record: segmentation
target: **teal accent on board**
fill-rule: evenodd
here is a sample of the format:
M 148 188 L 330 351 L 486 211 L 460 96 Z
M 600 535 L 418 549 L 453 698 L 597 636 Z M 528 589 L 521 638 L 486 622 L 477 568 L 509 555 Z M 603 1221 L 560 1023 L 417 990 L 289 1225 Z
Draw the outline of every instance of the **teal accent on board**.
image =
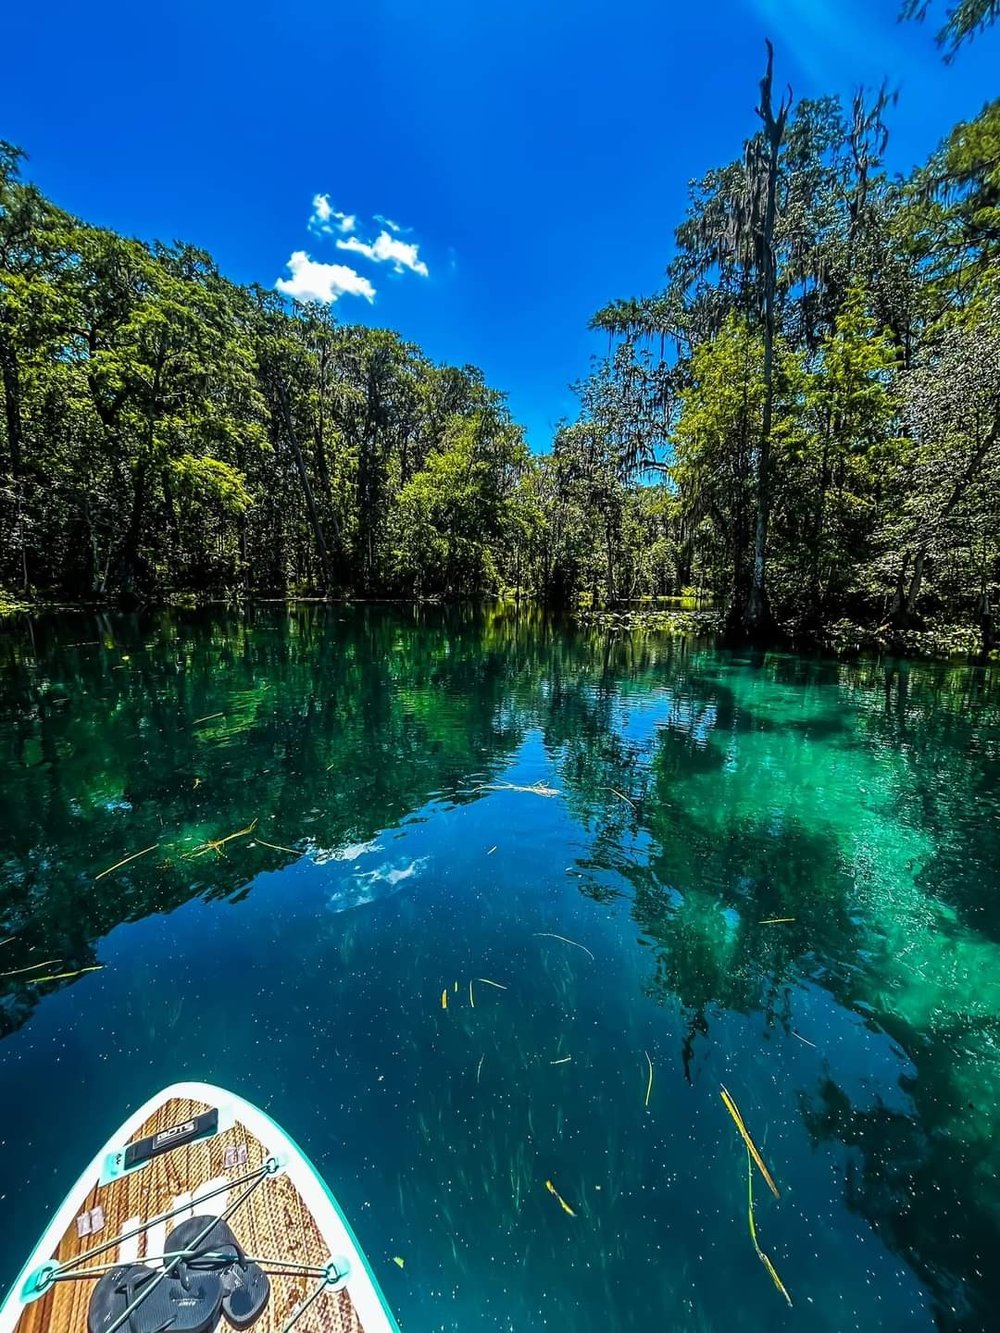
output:
M 108 1185 L 113 1181 L 141 1170 L 148 1165 L 148 1161 L 140 1162 L 126 1168 L 124 1162 L 124 1151 L 120 1149 L 109 1152 L 105 1156 L 99 1179 L 99 1185 Z
M 395 1333 L 400 1333 L 399 1327 L 392 1311 L 386 1300 L 378 1279 L 347 1217 L 324 1177 L 316 1168 L 308 1156 L 299 1146 L 284 1127 L 279 1125 L 264 1111 L 257 1107 L 258 1114 L 282 1135 L 303 1166 L 315 1179 L 343 1226 L 354 1247 L 355 1251 L 370 1279 L 385 1315 Z M 344 1276 L 343 1271 L 338 1276 Z
M 24 1304 L 29 1304 L 45 1295 L 51 1287 L 53 1274 L 57 1271 L 58 1265 L 52 1262 L 45 1262 L 30 1272 L 25 1279 L 20 1290 L 20 1298 Z

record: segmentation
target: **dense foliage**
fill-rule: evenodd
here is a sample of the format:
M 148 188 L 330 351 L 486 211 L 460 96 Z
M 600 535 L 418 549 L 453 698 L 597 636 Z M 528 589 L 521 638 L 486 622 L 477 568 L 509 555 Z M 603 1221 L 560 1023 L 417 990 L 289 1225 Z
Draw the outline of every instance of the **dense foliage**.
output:
M 524 591 L 552 603 L 597 605 L 697 592 L 720 610 L 733 636 L 766 640 L 787 629 L 823 638 L 848 623 L 897 635 L 929 624 L 957 627 L 985 648 L 996 644 L 1000 551 L 1000 100 L 954 129 L 928 163 L 903 180 L 883 169 L 894 97 L 888 93 L 799 101 L 779 90 L 770 47 L 758 105 L 759 129 L 736 159 L 695 183 L 661 292 L 607 304 L 592 320 L 610 344 L 579 388 L 580 417 L 560 427 L 549 454 L 531 455 L 503 400 L 476 369 L 436 366 L 394 332 L 337 323 L 330 307 L 290 305 L 275 293 L 226 281 L 206 254 L 187 245 L 146 245 L 72 219 L 20 178 L 20 152 L 0 145 L 0 592 L 136 600 L 169 593 L 445 596 Z M 950 10 L 942 39 L 951 52 L 995 18 L 995 6 L 976 2 Z
M 208 255 L 189 246 L 148 245 L 78 222 L 20 180 L 18 152 L 4 145 L 0 165 L 0 355 L 5 411 L 0 441 L 0 587 L 78 597 L 143 597 L 174 591 L 215 593 L 372 592 L 436 593 L 494 591 L 516 572 L 529 470 L 527 449 L 502 400 L 474 368 L 437 367 L 393 332 L 338 324 L 326 306 L 288 306 L 277 294 L 233 284 L 221 276 Z
M 987 647 L 996 642 L 1000 550 L 1000 102 L 990 103 L 972 123 L 958 125 L 928 163 L 904 181 L 882 170 L 893 97 L 858 94 L 847 110 L 835 99 L 774 103 L 770 51 L 758 111 L 762 127 L 740 158 L 695 183 L 663 290 L 648 298 L 611 302 L 592 321 L 610 337 L 610 351 L 587 386 L 583 419 L 613 452 L 611 471 L 621 478 L 650 481 L 659 473 L 665 550 L 674 583 L 709 590 L 735 636 L 770 639 L 779 625 L 820 634 L 843 620 L 899 633 L 932 622 L 973 627 Z

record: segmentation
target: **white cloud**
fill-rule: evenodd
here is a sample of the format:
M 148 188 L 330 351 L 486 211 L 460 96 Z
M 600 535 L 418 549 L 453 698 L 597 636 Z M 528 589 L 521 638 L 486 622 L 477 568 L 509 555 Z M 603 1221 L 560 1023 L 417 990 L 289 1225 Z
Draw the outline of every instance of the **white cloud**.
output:
M 332 305 L 341 295 L 361 296 L 372 303 L 376 293 L 370 281 L 346 265 L 330 264 L 313 261 L 305 251 L 295 251 L 287 263 L 292 278 L 277 280 L 275 287 L 284 294 L 302 302 L 313 300 Z
M 328 194 L 318 194 L 313 197 L 312 210 L 309 221 L 309 229 L 322 234 L 347 233 L 356 230 L 357 216 L 334 210 Z
M 380 223 L 391 231 L 398 234 L 406 230 L 399 224 L 383 215 L 375 214 L 373 219 Z
M 395 272 L 401 272 L 406 269 L 425 277 L 430 275 L 426 264 L 419 257 L 417 244 L 404 242 L 392 236 L 386 231 L 381 231 L 373 244 L 368 244 L 353 236 L 345 240 L 336 240 L 337 248 L 359 254 L 375 262 L 392 262 Z

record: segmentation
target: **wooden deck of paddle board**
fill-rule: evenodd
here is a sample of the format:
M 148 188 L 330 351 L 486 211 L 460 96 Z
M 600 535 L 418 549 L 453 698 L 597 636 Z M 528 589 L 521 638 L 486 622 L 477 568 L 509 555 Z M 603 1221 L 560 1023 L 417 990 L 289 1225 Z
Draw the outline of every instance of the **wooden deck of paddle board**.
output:
M 139 1170 L 98 1189 L 96 1182 L 80 1212 L 103 1208 L 104 1225 L 97 1234 L 79 1237 L 75 1221 L 67 1231 L 54 1255 L 59 1264 L 69 1261 L 135 1227 L 173 1210 L 200 1187 L 214 1187 L 254 1173 L 267 1159 L 266 1147 L 240 1122 L 215 1137 L 171 1150 Z M 248 1256 L 272 1259 L 276 1269 L 282 1260 L 323 1267 L 331 1256 L 311 1215 L 287 1174 L 266 1176 L 228 1220 Z M 50 1293 L 24 1308 L 15 1333 L 86 1333 L 88 1303 L 97 1278 L 58 1282 Z M 325 1289 L 295 1324 L 296 1333 L 365 1333 L 346 1290 Z M 320 1280 L 310 1277 L 270 1275 L 271 1293 L 267 1308 L 252 1333 L 280 1333 L 298 1306 L 316 1290 Z M 209 1109 L 204 1102 L 172 1098 L 142 1125 L 130 1142 L 155 1134 Z M 142 1261 L 163 1254 L 165 1235 L 183 1220 L 185 1213 L 139 1234 L 121 1257 Z M 227 1201 L 222 1195 L 193 1206 L 192 1212 L 219 1215 L 247 1185 L 232 1187 Z M 119 1245 L 82 1263 L 83 1269 L 119 1261 Z M 246 1161 L 226 1168 L 226 1148 L 246 1149 Z M 221 1316 L 220 1333 L 230 1328 Z

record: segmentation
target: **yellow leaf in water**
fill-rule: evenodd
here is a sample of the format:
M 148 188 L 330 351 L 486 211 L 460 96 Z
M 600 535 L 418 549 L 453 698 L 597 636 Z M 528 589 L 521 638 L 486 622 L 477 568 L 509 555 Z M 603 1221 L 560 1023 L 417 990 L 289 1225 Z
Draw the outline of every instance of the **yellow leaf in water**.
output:
M 772 1177 L 746 1127 L 738 1108 L 727 1089 L 722 1084 L 720 1095 L 735 1124 L 738 1131 L 743 1139 L 747 1149 L 775 1198 L 779 1198 L 779 1190 Z
M 404 1268 L 404 1259 L 398 1256 L 394 1256 L 393 1261 L 400 1269 Z
M 546 1180 L 545 1185 L 546 1189 L 555 1197 L 563 1211 L 568 1215 L 575 1218 L 576 1214 L 573 1208 L 564 1200 L 555 1187 L 551 1180 Z
M 441 1000 L 441 1006 L 443 1010 L 447 1009 L 448 1000 L 448 996 L 447 987 L 442 991 Z

